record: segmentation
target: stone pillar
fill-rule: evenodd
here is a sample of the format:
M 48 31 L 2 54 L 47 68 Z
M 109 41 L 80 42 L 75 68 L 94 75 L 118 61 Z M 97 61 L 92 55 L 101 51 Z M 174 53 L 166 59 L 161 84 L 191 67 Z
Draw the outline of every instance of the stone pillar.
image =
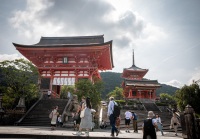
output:
M 186 132 L 187 136 L 188 139 L 196 139 L 198 138 L 197 135 L 198 137 L 197 133 L 197 129 L 194 110 L 190 105 L 187 105 L 185 109 L 184 117 L 185 121 Z
M 16 109 L 25 111 L 26 109 L 25 102 L 25 98 L 24 97 L 20 97 L 18 104 L 16 107 Z

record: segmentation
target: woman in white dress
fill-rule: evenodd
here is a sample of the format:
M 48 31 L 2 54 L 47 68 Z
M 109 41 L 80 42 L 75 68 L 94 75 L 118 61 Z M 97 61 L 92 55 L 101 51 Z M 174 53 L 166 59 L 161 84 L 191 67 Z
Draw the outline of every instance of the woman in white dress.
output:
M 57 118 L 59 114 L 58 111 L 58 106 L 57 106 L 52 110 L 52 114 L 51 125 L 51 130 L 55 130 L 55 129 L 57 122 Z
M 90 99 L 88 96 L 86 99 L 86 105 L 84 102 L 82 105 L 82 110 L 81 108 L 82 112 L 84 109 L 84 115 L 81 119 L 81 122 L 79 127 L 79 131 L 73 135 L 77 135 L 80 136 L 81 134 L 82 129 L 86 129 L 86 136 L 89 136 L 89 131 L 93 126 L 92 119 L 91 106 Z

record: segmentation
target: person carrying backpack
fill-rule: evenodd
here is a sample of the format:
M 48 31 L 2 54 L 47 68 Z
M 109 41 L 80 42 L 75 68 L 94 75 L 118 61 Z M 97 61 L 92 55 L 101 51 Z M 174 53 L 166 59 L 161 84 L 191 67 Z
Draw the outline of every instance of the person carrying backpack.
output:
M 157 139 L 155 127 L 156 129 L 158 128 L 157 125 L 156 119 L 153 119 L 154 115 L 153 111 L 149 111 L 148 113 L 148 117 L 145 121 L 144 119 L 144 122 L 142 126 L 143 135 L 143 139 Z
M 116 128 L 115 124 L 117 116 L 116 117 L 114 109 L 115 105 L 116 105 L 118 104 L 114 101 L 114 97 L 110 97 L 109 99 L 110 101 L 108 106 L 108 110 L 107 115 L 109 117 L 111 128 L 111 136 L 114 137 L 114 132 L 116 132 L 116 136 L 118 136 L 119 132 L 120 131 Z
M 135 133 L 138 133 L 137 118 L 137 114 L 134 112 L 132 112 L 132 116 L 133 124 L 133 128 Z

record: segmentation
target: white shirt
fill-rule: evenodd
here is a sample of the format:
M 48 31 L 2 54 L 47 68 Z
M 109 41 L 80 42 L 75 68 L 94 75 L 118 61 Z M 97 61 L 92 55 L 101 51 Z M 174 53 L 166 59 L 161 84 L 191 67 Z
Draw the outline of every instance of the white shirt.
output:
M 107 115 L 110 116 L 112 113 L 113 115 L 114 105 L 115 103 L 117 106 L 117 103 L 113 100 L 109 102 Z
M 51 95 L 51 90 L 49 90 L 48 93 L 48 95 Z
M 157 118 L 156 119 L 157 123 L 160 123 L 161 125 L 161 118 L 159 117 Z
M 131 119 L 132 115 L 133 114 L 129 111 L 126 111 L 125 114 L 125 119 Z
M 61 116 L 58 117 L 58 122 L 62 122 Z

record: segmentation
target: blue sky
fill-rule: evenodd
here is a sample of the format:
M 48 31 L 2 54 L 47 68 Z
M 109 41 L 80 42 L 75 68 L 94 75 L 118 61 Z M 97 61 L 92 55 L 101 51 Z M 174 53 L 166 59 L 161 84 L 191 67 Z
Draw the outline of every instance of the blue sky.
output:
M 62 36 L 71 36 L 100 35 L 104 34 L 105 41 L 113 40 L 113 51 L 114 65 L 113 72 L 123 72 L 123 68 L 127 68 L 132 66 L 132 51 L 134 48 L 136 66 L 149 70 L 145 77 L 146 78 L 159 81 L 160 83 L 164 83 L 176 86 L 180 86 L 192 83 L 192 80 L 196 80 L 200 79 L 200 8 L 200 0 L 194 0 L 190 1 L 186 0 L 110 0 L 80 0 L 78 1 L 72 0 L 1 0 L 0 9 L 0 61 L 7 59 L 11 60 L 22 56 L 15 48 L 12 44 L 12 42 L 23 44 L 34 44 L 39 42 L 41 36 L 49 37 Z

